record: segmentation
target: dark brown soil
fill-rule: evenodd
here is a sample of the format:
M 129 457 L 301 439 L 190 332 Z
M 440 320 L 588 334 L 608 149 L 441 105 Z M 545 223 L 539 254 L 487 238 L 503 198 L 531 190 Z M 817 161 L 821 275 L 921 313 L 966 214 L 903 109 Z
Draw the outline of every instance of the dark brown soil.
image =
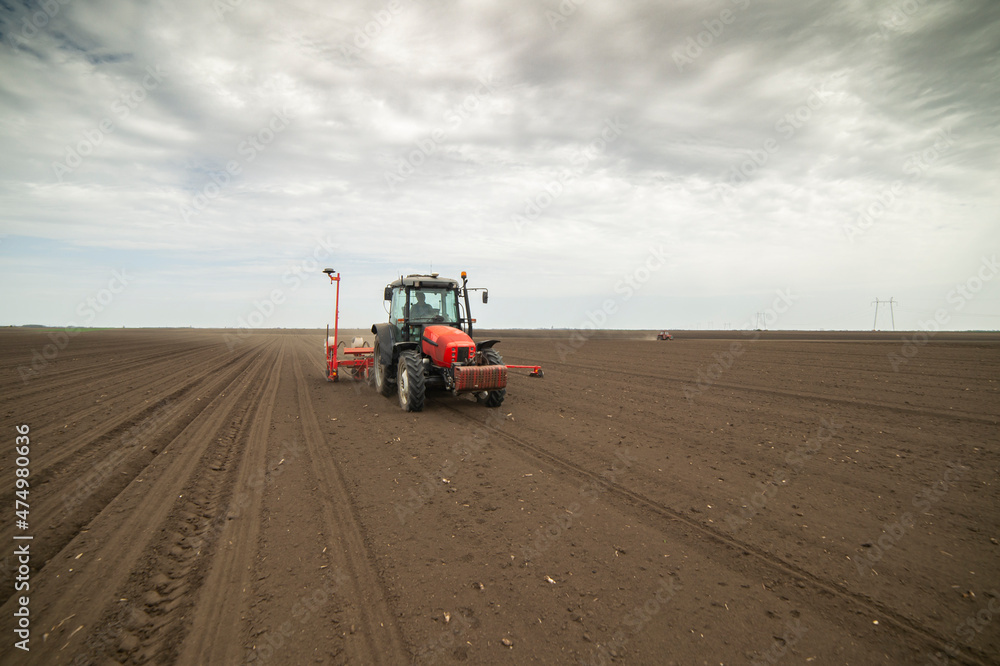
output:
M 9 511 L 2 523 L 3 663 L 60 664 L 408 663 L 867 664 L 999 663 L 1000 655 L 1000 337 L 993 334 L 766 334 L 677 332 L 673 341 L 656 342 L 650 332 L 595 336 L 562 332 L 509 332 L 497 348 L 511 364 L 543 364 L 543 380 L 513 370 L 505 403 L 493 411 L 466 397 L 433 394 L 422 413 L 408 414 L 366 385 L 324 380 L 321 331 L 269 331 L 238 338 L 225 331 L 181 330 L 87 331 L 63 338 L 49 330 L 0 330 L 0 364 L 7 451 L 0 459 L 1 496 Z M 30 425 L 30 529 L 14 526 L 14 427 L 19 423 Z M 16 535 L 31 535 L 30 591 L 14 593 Z M 15 611 L 23 594 L 30 595 L 31 652 L 14 648 Z

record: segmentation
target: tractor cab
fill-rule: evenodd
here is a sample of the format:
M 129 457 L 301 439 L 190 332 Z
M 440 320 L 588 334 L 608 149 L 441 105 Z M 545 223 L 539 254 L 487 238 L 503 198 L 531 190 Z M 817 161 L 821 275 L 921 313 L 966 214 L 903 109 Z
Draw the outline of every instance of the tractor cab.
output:
M 459 286 L 457 281 L 432 275 L 428 276 L 422 275 L 411 275 L 397 280 L 386 287 L 385 300 L 390 301 L 389 314 L 389 322 L 395 331 L 394 339 L 400 341 L 416 341 L 421 339 L 424 327 L 432 325 L 441 325 L 462 329 L 464 324 L 468 324 L 467 318 L 462 316 L 459 304 Z

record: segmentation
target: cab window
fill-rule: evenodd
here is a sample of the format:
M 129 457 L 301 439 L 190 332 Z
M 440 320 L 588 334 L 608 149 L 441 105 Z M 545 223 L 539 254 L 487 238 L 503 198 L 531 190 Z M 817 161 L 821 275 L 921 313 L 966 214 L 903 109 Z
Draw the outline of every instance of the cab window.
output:
M 444 289 L 413 289 L 410 294 L 410 321 L 414 323 L 448 322 L 453 323 L 458 322 L 456 294 L 454 290 Z
M 400 326 L 399 320 L 404 317 L 405 290 L 401 288 L 398 288 L 394 290 L 390 308 L 390 312 L 389 317 L 390 323 L 398 329 Z

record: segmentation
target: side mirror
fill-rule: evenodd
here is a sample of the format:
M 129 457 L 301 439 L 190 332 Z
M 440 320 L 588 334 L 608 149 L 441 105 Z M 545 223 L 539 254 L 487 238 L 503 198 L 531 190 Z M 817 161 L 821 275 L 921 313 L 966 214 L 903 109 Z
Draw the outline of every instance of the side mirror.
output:
M 386 286 L 384 290 L 384 300 L 389 302 L 392 298 L 392 289 L 390 286 Z
M 483 293 L 482 297 L 482 301 L 484 304 L 488 303 L 488 291 L 484 290 Z

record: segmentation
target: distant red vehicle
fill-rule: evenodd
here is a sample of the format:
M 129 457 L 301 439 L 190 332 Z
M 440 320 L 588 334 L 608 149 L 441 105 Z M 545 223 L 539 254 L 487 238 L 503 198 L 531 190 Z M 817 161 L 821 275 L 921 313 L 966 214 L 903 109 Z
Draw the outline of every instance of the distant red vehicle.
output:
M 662 331 L 657 334 L 657 340 L 672 340 L 673 336 L 669 332 L 665 331 Z

